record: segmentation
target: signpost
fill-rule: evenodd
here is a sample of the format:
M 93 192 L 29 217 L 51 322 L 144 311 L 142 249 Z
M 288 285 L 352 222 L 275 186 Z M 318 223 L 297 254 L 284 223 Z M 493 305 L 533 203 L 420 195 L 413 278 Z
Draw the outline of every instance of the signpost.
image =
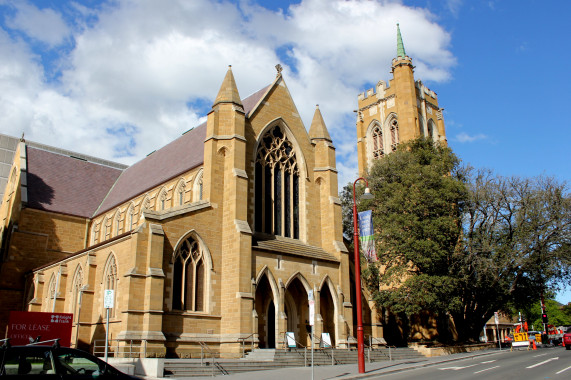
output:
M 104 359 L 106 363 L 108 360 L 108 352 L 109 330 L 109 321 L 110 311 L 114 306 L 114 290 L 110 289 L 106 289 L 104 295 L 104 307 L 106 310 L 106 327 L 105 350 L 105 355 Z
M 315 304 L 313 292 L 311 289 L 308 294 L 309 312 L 309 323 L 311 327 L 311 333 L 310 331 L 311 336 L 310 341 L 311 339 L 311 369 L 312 367 L 311 378 L 313 380 L 314 378 L 314 346 L 313 342 L 314 330 L 315 308 Z

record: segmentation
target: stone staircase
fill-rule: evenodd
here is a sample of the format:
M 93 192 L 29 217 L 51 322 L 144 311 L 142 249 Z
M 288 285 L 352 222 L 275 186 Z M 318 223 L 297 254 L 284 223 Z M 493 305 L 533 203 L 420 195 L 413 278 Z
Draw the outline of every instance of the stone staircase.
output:
M 214 363 L 210 358 L 202 363 L 197 359 L 164 359 L 164 377 L 184 377 L 221 375 L 289 367 L 301 367 L 311 365 L 311 350 L 297 349 L 284 350 L 268 349 L 255 349 L 241 359 L 214 359 Z M 391 348 L 389 353 L 389 348 L 379 348 L 371 351 L 365 350 L 365 362 L 372 362 L 394 360 L 412 360 L 425 358 L 424 356 L 411 348 Z M 357 351 L 344 349 L 324 350 L 314 350 L 314 366 L 324 366 L 357 363 Z

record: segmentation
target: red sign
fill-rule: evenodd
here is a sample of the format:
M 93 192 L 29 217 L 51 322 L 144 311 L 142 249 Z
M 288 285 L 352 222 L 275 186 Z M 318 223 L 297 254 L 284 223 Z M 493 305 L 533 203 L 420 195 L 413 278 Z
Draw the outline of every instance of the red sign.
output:
M 31 312 L 27 312 L 11 311 L 8 326 L 8 336 L 11 345 L 23 345 L 28 344 L 32 341 L 38 339 L 38 335 L 40 341 L 43 341 L 60 338 L 59 342 L 61 346 L 69 347 L 71 342 L 71 335 L 73 318 L 73 314 L 65 313 Z

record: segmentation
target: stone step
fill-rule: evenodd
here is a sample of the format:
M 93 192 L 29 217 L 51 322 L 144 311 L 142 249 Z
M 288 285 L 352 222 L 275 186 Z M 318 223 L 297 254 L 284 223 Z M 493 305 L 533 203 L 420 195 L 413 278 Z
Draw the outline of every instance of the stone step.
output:
M 211 359 L 205 359 L 201 365 L 200 359 L 168 359 L 164 361 L 165 377 L 182 377 L 205 376 L 246 372 L 292 367 L 302 367 L 311 363 L 311 350 L 296 349 L 288 350 L 276 350 L 256 349 L 247 354 L 245 358 L 239 359 L 214 359 L 214 369 Z M 332 350 L 314 350 L 314 366 L 327 366 L 337 364 L 348 364 L 357 363 L 357 350 L 336 349 Z M 421 354 L 410 348 L 391 348 L 390 353 L 392 360 L 415 359 L 424 358 Z M 389 361 L 389 350 L 384 348 L 365 352 L 365 361 Z M 273 360 L 268 359 L 273 356 Z M 331 356 L 333 353 L 333 361 Z

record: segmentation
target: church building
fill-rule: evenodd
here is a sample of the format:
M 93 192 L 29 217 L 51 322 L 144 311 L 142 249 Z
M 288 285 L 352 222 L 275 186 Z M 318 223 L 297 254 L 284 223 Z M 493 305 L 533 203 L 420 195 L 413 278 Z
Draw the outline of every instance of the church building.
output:
M 308 131 L 303 123 L 278 66 L 278 73 L 272 83 L 246 98 L 241 98 L 230 67 L 205 122 L 129 167 L 20 139 L 17 143 L 0 209 L 0 331 L 5 331 L 10 310 L 73 313 L 72 346 L 92 351 L 96 342 L 105 339 L 107 324 L 113 350 L 132 350 L 131 344 L 138 345 L 147 357 L 199 357 L 203 343 L 223 357 L 239 357 L 244 343 L 264 348 L 283 347 L 286 333 L 293 334 L 298 345 L 309 346 L 309 296 L 314 298 L 316 337 L 328 334 L 333 346 L 343 348 L 355 342 L 354 280 L 351 257 L 343 241 L 341 203 L 339 199 L 335 149 L 318 106 Z M 425 135 L 446 143 L 444 125 L 436 94 L 414 79 L 412 60 L 405 54 L 399 29 L 397 57 L 392 64 L 393 78 L 358 96 L 357 147 L 360 174 L 365 174 L 373 160 L 391 152 L 399 142 Z M 385 324 L 370 300 L 363 300 L 365 334 L 374 338 L 383 337 Z M 108 310 L 104 307 L 105 294 L 111 294 L 113 307 Z

